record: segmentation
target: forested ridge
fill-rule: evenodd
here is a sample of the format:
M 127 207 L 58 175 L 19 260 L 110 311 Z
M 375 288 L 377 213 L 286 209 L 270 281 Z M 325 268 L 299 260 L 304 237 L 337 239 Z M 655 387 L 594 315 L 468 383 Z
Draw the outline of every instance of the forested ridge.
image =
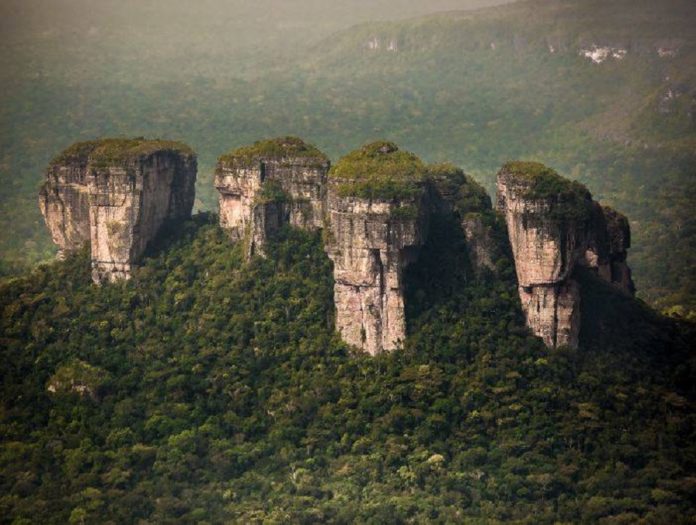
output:
M 4 523 L 317 523 L 370 523 L 515 521 L 519 522 L 688 523 L 696 511 L 696 435 L 693 326 L 660 316 L 643 303 L 623 295 L 588 272 L 582 275 L 583 328 L 580 350 L 549 350 L 524 327 L 511 259 L 501 254 L 494 271 L 478 275 L 470 269 L 459 228 L 445 221 L 434 223 L 420 260 L 407 270 L 407 313 L 409 333 L 402 350 L 372 358 L 348 349 L 333 331 L 332 273 L 319 236 L 286 229 L 268 247 L 268 258 L 244 262 L 241 250 L 218 228 L 216 216 L 202 215 L 171 228 L 127 283 L 92 286 L 87 252 L 39 267 L 0 284 L 2 375 L 0 417 L 0 520 Z

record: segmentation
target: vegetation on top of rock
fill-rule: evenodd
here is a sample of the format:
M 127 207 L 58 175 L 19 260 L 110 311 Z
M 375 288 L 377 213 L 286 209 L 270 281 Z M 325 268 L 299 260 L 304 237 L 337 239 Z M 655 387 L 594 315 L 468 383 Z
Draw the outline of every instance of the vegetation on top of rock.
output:
M 170 151 L 188 155 L 196 154 L 190 147 L 182 142 L 156 139 L 147 139 L 143 137 L 131 138 L 107 138 L 75 143 L 52 159 L 51 165 L 60 165 L 78 162 L 83 163 L 90 163 L 100 166 L 119 164 L 150 155 L 160 151 Z
M 400 150 L 395 143 L 387 141 L 376 141 L 350 153 L 339 160 L 332 168 L 329 174 L 330 178 L 341 181 L 338 187 L 338 191 L 341 196 L 351 196 L 364 198 L 385 199 L 389 200 L 396 199 L 412 198 L 422 191 L 422 184 L 426 177 L 426 167 L 423 163 L 415 154 Z
M 558 174 L 554 169 L 550 168 L 539 162 L 518 161 L 506 162 L 501 169 L 501 173 L 507 173 L 513 175 L 516 179 L 525 183 L 526 187 L 523 193 L 524 198 L 537 200 L 547 200 L 551 208 L 549 217 L 560 220 L 584 220 L 588 218 L 591 211 L 592 198 L 587 188 L 581 183 L 567 179 Z
M 521 161 L 512 161 L 504 164 L 501 171 L 514 175 L 518 178 L 530 183 L 529 187 L 525 195 L 528 198 L 542 199 L 560 196 L 575 196 L 583 199 L 589 197 L 589 192 L 584 185 L 576 181 L 572 181 L 561 176 L 553 169 L 539 162 Z
M 462 214 L 491 210 L 491 200 L 485 189 L 473 179 L 465 174 L 462 169 L 450 163 L 439 163 L 427 166 L 427 176 L 441 196 L 451 201 L 456 211 Z
M 285 136 L 272 139 L 258 141 L 251 145 L 241 147 L 233 150 L 219 157 L 218 162 L 226 164 L 235 164 L 248 165 L 256 163 L 262 160 L 275 159 L 273 160 L 286 159 L 301 159 L 322 165 L 328 162 L 329 158 L 317 148 L 311 144 L 306 143 L 300 138 L 292 136 Z

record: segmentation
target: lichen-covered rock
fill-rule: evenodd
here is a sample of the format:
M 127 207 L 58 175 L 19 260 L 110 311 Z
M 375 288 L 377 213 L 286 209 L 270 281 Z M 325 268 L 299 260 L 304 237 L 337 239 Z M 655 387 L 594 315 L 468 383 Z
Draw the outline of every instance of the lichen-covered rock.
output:
M 401 151 L 392 143 L 379 142 L 370 144 L 340 160 L 330 173 L 327 204 L 328 218 L 326 250 L 334 265 L 336 326 L 345 341 L 374 355 L 395 349 L 406 334 L 403 269 L 416 258 L 427 231 L 429 210 L 425 182 L 425 167 L 418 158 L 409 153 Z
M 92 262 L 92 278 L 96 282 L 112 281 L 129 277 L 133 265 L 137 263 L 148 245 L 156 236 L 165 221 L 190 217 L 194 199 L 197 164 L 196 156 L 190 148 L 178 142 L 138 139 L 103 139 L 75 144 L 54 159 L 47 170 L 46 181 L 40 191 L 40 207 L 60 255 L 89 242 Z
M 577 264 L 594 269 L 600 277 L 632 293 L 633 288 L 626 260 L 626 251 L 630 242 L 630 232 L 625 217 L 594 202 L 586 188 L 579 183 L 566 180 L 552 170 L 538 163 L 528 162 L 514 162 L 505 164 L 497 176 L 498 209 L 505 217 L 518 280 L 519 292 L 528 325 L 549 347 L 566 346 L 577 347 L 581 319 L 579 312 L 580 293 L 573 274 Z
M 326 185 L 329 163 L 328 158 L 316 148 L 295 137 L 283 137 L 276 139 L 262 141 L 235 150 L 219 158 L 216 172 L 215 185 L 219 193 L 220 224 L 234 240 L 246 239 L 246 255 L 263 255 L 266 239 L 285 223 L 304 229 L 313 230 L 323 228 Z

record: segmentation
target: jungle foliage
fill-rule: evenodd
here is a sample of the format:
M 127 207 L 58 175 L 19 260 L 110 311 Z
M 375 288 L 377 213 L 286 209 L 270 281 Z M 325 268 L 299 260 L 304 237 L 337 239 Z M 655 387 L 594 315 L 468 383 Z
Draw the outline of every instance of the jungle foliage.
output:
M 410 267 L 406 278 L 409 334 L 402 350 L 374 358 L 349 350 L 333 332 L 332 272 L 318 236 L 286 229 L 268 247 L 269 258 L 243 263 L 242 253 L 216 225 L 216 216 L 199 215 L 192 221 L 174 226 L 128 283 L 92 286 L 86 251 L 1 283 L 0 521 L 4 523 L 216 523 L 229 522 L 366 523 L 518 521 L 524 523 L 581 522 L 588 523 L 683 522 L 694 513 L 696 453 L 695 374 L 693 327 L 659 316 L 639 301 L 623 296 L 588 273 L 582 276 L 584 329 L 581 349 L 549 351 L 524 328 L 510 258 L 501 255 L 494 273 L 475 274 L 469 266 L 459 225 L 437 217 L 419 262 Z M 90 388 L 50 388 L 56 381 Z

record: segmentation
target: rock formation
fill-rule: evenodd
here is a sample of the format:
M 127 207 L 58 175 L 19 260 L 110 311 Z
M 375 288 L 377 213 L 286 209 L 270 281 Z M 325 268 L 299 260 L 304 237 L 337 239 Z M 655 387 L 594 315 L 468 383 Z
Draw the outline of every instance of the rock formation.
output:
M 40 191 L 40 207 L 53 239 L 59 248 L 59 257 L 89 242 L 92 262 L 92 277 L 95 282 L 112 281 L 129 277 L 132 266 L 139 261 L 149 242 L 153 240 L 165 222 L 190 217 L 194 199 L 197 164 L 196 156 L 191 149 L 179 142 L 138 139 L 105 139 L 74 144 L 53 160 L 47 169 L 46 180 Z
M 631 271 L 627 263 L 627 251 L 630 246 L 630 228 L 627 217 L 609 207 L 593 202 L 591 218 L 587 232 L 587 240 L 585 256 L 578 262 L 582 265 L 594 269 L 601 278 L 611 283 L 624 292 L 633 295 L 635 291 L 635 287 L 631 277 Z
M 285 223 L 304 229 L 313 230 L 323 228 L 326 184 L 329 162 L 327 157 L 314 147 L 295 137 L 285 137 L 258 142 L 253 145 L 240 148 L 219 158 L 214 185 L 219 192 L 220 224 L 236 240 L 244 240 L 246 256 L 264 255 L 264 246 L 268 238 Z
M 580 290 L 573 273 L 577 264 L 593 268 L 600 277 L 629 293 L 633 293 L 633 286 L 626 260 L 626 251 L 631 240 L 627 220 L 621 215 L 594 202 L 589 192 L 581 184 L 564 179 L 555 172 L 541 164 L 529 162 L 513 162 L 505 165 L 497 175 L 498 209 L 505 216 L 518 279 L 519 292 L 528 325 L 550 347 L 566 346 L 577 347 L 580 324 Z
M 501 256 L 501 248 L 497 233 L 496 217 L 493 211 L 490 198 L 483 187 L 467 176 L 460 168 L 448 163 L 432 165 L 428 167 L 428 181 L 431 193 L 430 200 L 432 212 L 452 216 L 460 224 L 466 243 L 467 254 L 473 269 L 479 273 L 485 269 L 495 272 L 495 260 Z
M 334 294 L 336 310 L 336 327 L 346 342 L 367 351 L 373 355 L 394 349 L 406 334 L 403 273 L 404 267 L 415 259 L 427 233 L 429 211 L 425 181 L 425 167 L 418 158 L 409 153 L 401 151 L 392 143 L 378 141 L 348 155 L 339 161 L 330 173 L 327 205 L 329 230 L 325 249 L 334 265 Z
M 430 216 L 435 213 L 452 216 L 462 226 L 472 267 L 494 269 L 493 224 L 495 217 L 488 197 L 483 189 L 452 165 L 425 166 L 415 155 L 401 151 L 393 143 L 383 142 L 372 143 L 346 156 L 329 172 L 329 160 L 319 150 L 294 136 L 258 142 L 220 157 L 216 172 L 215 185 L 220 195 L 220 223 L 233 240 L 244 242 L 245 256 L 264 255 L 267 242 L 281 226 L 289 225 L 308 230 L 325 229 L 326 251 L 334 264 L 336 327 L 346 342 L 374 354 L 394 349 L 406 335 L 403 270 L 415 258 L 427 235 Z

